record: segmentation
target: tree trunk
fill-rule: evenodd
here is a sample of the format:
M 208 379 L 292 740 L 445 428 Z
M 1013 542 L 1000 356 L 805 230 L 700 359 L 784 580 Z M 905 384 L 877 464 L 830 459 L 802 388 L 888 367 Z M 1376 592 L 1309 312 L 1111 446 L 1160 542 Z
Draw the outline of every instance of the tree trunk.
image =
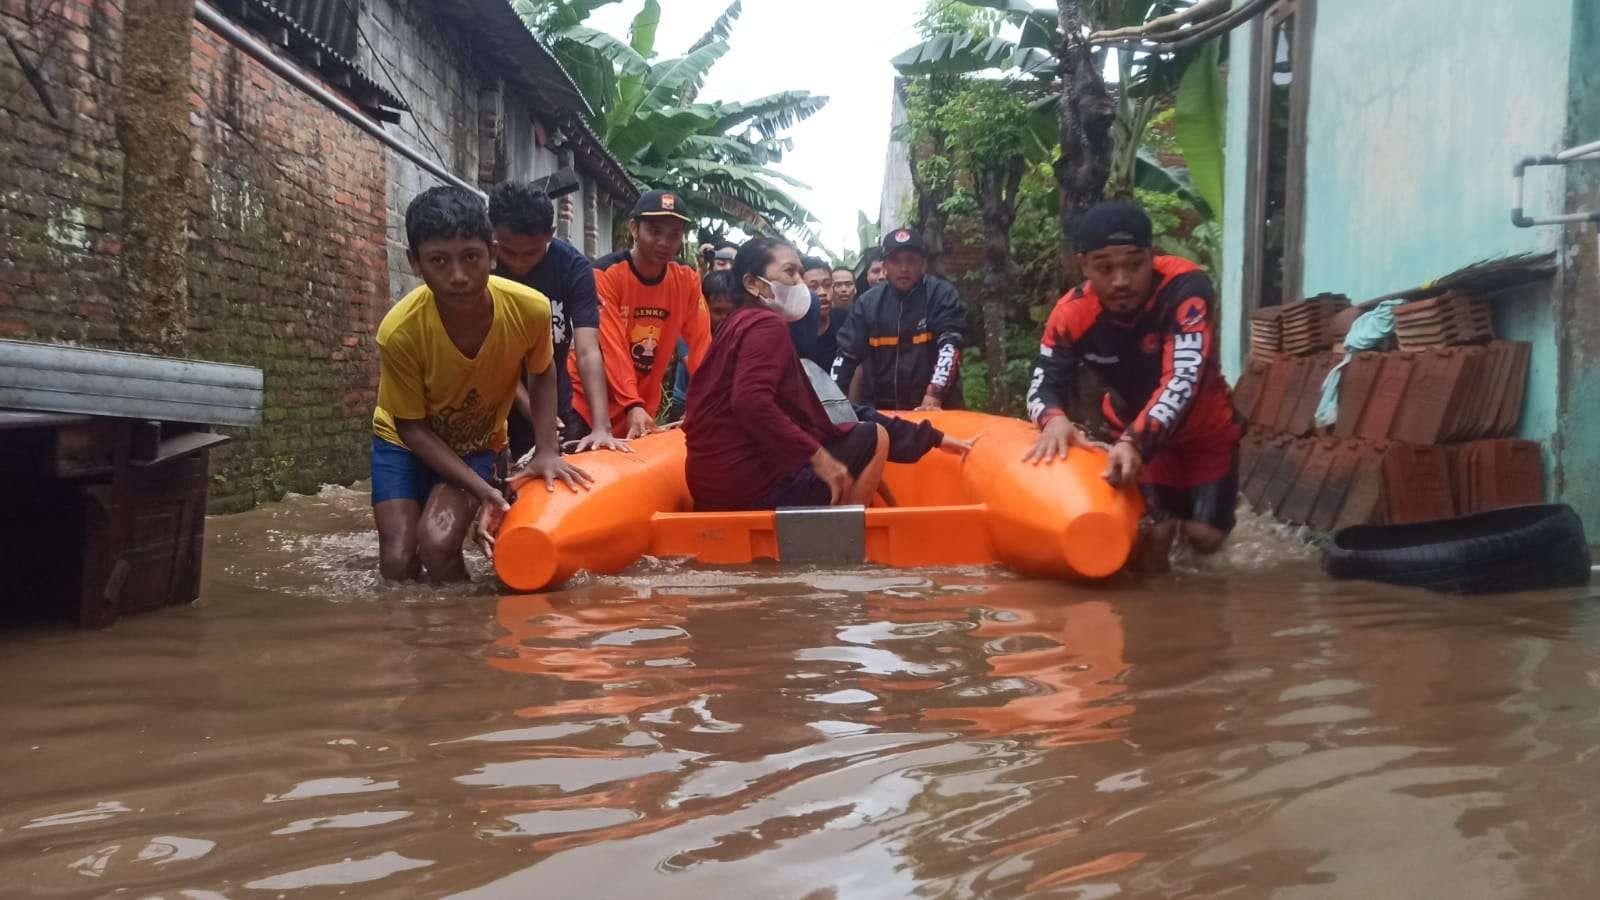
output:
M 1066 286 L 1081 280 L 1071 239 L 1074 222 L 1082 212 L 1102 199 L 1110 168 L 1113 147 L 1112 128 L 1117 110 L 1086 38 L 1087 22 L 1078 0 L 1057 0 L 1060 21 L 1062 46 L 1063 94 L 1059 105 L 1061 153 L 1053 168 L 1060 190 L 1062 241 L 1061 260 Z
M 911 164 L 913 186 L 917 204 L 917 228 L 924 240 L 929 273 L 944 278 L 944 235 L 948 222 L 948 215 L 941 207 L 953 195 L 949 184 L 929 184 L 920 171 L 916 154 L 918 148 L 912 147 L 913 158 Z M 930 157 L 947 157 L 949 153 L 946 134 L 940 130 L 929 128 L 926 134 Z M 885 230 L 896 227 L 895 223 L 884 223 Z
M 192 140 L 189 117 L 193 0 L 126 0 L 124 15 L 124 61 L 117 119 L 119 139 L 124 155 L 123 201 L 125 238 L 122 259 L 126 294 L 118 306 L 122 341 L 128 349 L 166 355 L 183 355 L 187 334 L 188 302 L 186 270 Z
M 1011 230 L 1015 220 L 1017 199 L 1026 165 L 1020 157 L 1009 161 L 1002 169 L 978 173 L 974 180 L 984 228 L 984 270 L 980 292 L 984 334 L 984 351 L 989 373 L 989 410 L 1002 415 L 1010 412 L 1012 400 L 1006 378 L 1007 362 L 1006 342 L 1008 314 L 1013 296 L 1013 262 L 1011 254 Z

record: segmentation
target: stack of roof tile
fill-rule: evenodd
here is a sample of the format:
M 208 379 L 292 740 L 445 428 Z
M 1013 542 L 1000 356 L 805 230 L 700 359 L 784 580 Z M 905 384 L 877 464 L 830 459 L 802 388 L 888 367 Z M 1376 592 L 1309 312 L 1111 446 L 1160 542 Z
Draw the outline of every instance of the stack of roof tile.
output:
M 1401 524 L 1453 517 L 1457 514 L 1451 476 L 1450 455 L 1444 447 L 1396 442 L 1390 445 L 1383 457 L 1383 478 L 1385 521 L 1391 524 Z
M 1247 422 L 1256 421 L 1258 409 L 1260 405 L 1271 364 L 1252 356 L 1246 363 L 1245 368 L 1233 390 L 1234 410 Z
M 1419 444 L 1449 443 L 1512 435 L 1519 423 L 1532 347 L 1523 342 L 1493 341 L 1481 346 L 1440 347 L 1421 352 L 1357 353 L 1343 369 L 1340 382 L 1338 414 L 1331 436 L 1375 441 L 1396 440 Z M 1267 363 L 1251 360 L 1235 391 L 1235 409 L 1255 428 L 1300 437 L 1314 433 L 1314 416 L 1328 372 L 1344 357 L 1338 354 L 1320 353 L 1304 357 L 1284 358 Z
M 1335 338 L 1334 316 L 1349 305 L 1348 299 L 1341 295 L 1323 294 L 1301 302 L 1283 306 L 1281 321 L 1282 347 L 1284 353 L 1297 356 L 1326 351 L 1334 344 Z
M 1265 362 L 1274 360 L 1283 355 L 1281 315 L 1283 311 L 1282 307 L 1273 306 L 1262 309 L 1252 315 L 1250 321 L 1250 355 L 1253 359 Z
M 1301 438 L 1253 433 L 1246 437 L 1240 448 L 1240 491 L 1256 510 L 1272 514 L 1285 521 L 1325 531 L 1377 521 L 1385 512 L 1385 461 L 1390 449 L 1400 444 L 1323 438 Z M 1439 477 L 1449 495 L 1448 471 Z
M 1453 292 L 1448 292 L 1439 296 L 1400 305 L 1394 308 L 1395 330 L 1402 350 L 1413 350 L 1446 345 L 1476 343 L 1491 340 L 1494 336 L 1490 310 L 1486 302 L 1479 298 Z
M 1456 507 L 1460 515 L 1519 505 L 1538 503 L 1543 499 L 1543 486 L 1541 448 L 1536 442 L 1507 438 L 1468 442 L 1451 448 L 1452 485 Z

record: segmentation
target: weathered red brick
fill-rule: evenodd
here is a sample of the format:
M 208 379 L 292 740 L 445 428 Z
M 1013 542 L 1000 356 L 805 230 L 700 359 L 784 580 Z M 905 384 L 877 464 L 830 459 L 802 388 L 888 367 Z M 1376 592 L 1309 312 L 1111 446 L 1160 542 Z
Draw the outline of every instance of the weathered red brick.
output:
M 387 307 L 385 156 L 380 146 L 196 25 L 191 46 L 194 130 L 191 239 L 187 254 L 191 293 L 190 355 L 263 367 L 270 423 L 235 435 L 235 444 L 213 457 L 217 499 L 233 509 L 272 495 L 277 472 L 290 471 L 297 490 L 363 476 L 377 353 L 368 336 Z M 56 123 L 25 98 L 0 115 L 0 221 L 1 334 L 115 347 L 119 339 L 122 162 L 113 116 L 122 12 L 112 0 L 69 0 L 61 9 L 71 28 L 50 77 L 69 119 Z M 68 244 L 47 238 L 69 210 L 82 227 Z M 331 154 L 308 159 L 300 142 L 337 149 Z M 285 324 L 298 328 L 295 338 L 281 337 Z M 301 241 L 282 240 L 285 231 L 306 237 Z

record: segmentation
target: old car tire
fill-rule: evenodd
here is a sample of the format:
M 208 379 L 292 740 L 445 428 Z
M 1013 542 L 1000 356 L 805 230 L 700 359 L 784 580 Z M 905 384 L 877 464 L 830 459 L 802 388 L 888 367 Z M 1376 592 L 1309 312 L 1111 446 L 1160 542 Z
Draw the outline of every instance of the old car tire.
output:
M 1512 507 L 1448 519 L 1392 526 L 1357 526 L 1337 532 L 1324 552 L 1323 567 L 1331 577 L 1370 580 L 1455 593 L 1495 593 L 1585 585 L 1589 582 L 1591 558 L 1582 522 L 1569 505 L 1553 504 Z

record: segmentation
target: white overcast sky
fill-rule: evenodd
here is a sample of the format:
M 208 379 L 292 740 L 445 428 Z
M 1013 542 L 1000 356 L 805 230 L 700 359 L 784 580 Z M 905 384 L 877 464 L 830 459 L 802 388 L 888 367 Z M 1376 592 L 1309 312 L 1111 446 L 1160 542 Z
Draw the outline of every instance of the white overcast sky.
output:
M 831 98 L 826 109 L 787 132 L 795 147 L 776 168 L 811 187 L 794 193 L 820 220 L 819 233 L 830 250 L 854 249 L 858 209 L 876 219 L 884 171 L 894 70 L 888 60 L 919 41 L 915 26 L 925 6 L 921 0 L 744 0 L 743 13 L 732 33 L 729 53 L 715 66 L 701 98 L 707 101 L 745 101 L 783 90 L 806 90 Z M 656 43 L 658 58 L 679 57 L 727 7 L 727 0 L 662 0 L 662 20 Z M 628 27 L 644 0 L 623 0 L 595 11 L 587 24 L 626 39 Z

